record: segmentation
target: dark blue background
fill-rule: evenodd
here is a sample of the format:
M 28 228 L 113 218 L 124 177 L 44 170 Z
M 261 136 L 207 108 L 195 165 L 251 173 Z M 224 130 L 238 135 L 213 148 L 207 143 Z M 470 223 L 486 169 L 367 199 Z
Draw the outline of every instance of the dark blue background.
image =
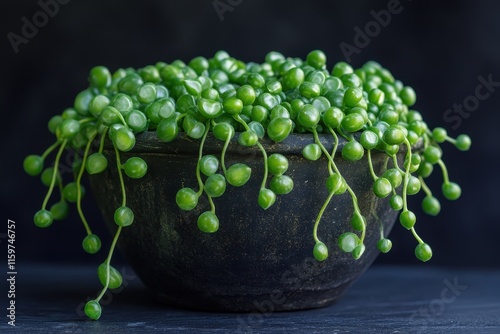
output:
M 275 1 L 251 0 L 233 1 L 232 11 L 225 11 L 221 20 L 211 1 L 152 1 L 93 1 L 73 0 L 59 7 L 59 12 L 15 53 L 8 37 L 9 32 L 20 34 L 24 17 L 31 21 L 34 14 L 42 9 L 36 1 L 2 1 L 0 15 L 2 66 L 0 79 L 1 119 L 3 149 L 1 167 L 2 185 L 0 199 L 3 220 L 14 219 L 17 224 L 18 261 L 97 261 L 83 253 L 80 245 L 84 231 L 75 213 L 66 221 L 55 223 L 50 229 L 40 230 L 33 225 L 32 216 L 43 200 L 44 188 L 37 179 L 30 178 L 22 172 L 22 160 L 27 154 L 40 153 L 54 140 L 45 127 L 49 117 L 72 105 L 74 96 L 87 86 L 88 69 L 98 64 L 106 65 L 112 70 L 122 67 L 140 67 L 160 61 L 187 60 L 199 55 L 210 57 L 219 49 L 225 49 L 233 56 L 245 61 L 262 61 L 267 51 L 278 50 L 289 56 L 305 57 L 311 49 L 322 49 L 327 54 L 330 68 L 336 61 L 347 60 L 339 48 L 342 42 L 354 45 L 355 28 L 363 29 L 373 18 L 371 11 L 386 9 L 389 1 Z M 467 132 L 473 139 L 472 151 L 460 153 L 450 145 L 445 146 L 444 160 L 449 167 L 451 179 L 461 184 L 463 192 L 461 199 L 455 202 L 444 202 L 441 214 L 437 217 L 427 217 L 417 208 L 419 234 L 434 248 L 434 257 L 428 265 L 500 266 L 498 239 L 500 234 L 498 154 L 500 146 L 498 136 L 500 89 L 489 96 L 460 124 L 443 120 L 444 111 L 474 95 L 479 76 L 500 82 L 500 5 L 493 1 L 417 1 L 401 0 L 401 13 L 391 16 L 391 22 L 385 27 L 350 59 L 353 66 L 361 66 L 366 60 L 377 60 L 392 71 L 395 77 L 414 87 L 419 97 L 414 108 L 421 111 L 430 127 L 445 126 L 452 136 Z M 391 253 L 378 257 L 377 263 L 418 263 L 413 254 L 415 243 L 410 233 L 396 225 L 391 235 L 394 246 Z M 91 196 L 86 196 L 85 209 L 96 227 L 103 224 Z M 435 175 L 429 184 L 439 193 L 441 178 Z M 99 231 L 107 249 L 110 239 L 102 226 Z M 415 208 L 419 207 L 422 195 L 417 195 L 409 203 Z

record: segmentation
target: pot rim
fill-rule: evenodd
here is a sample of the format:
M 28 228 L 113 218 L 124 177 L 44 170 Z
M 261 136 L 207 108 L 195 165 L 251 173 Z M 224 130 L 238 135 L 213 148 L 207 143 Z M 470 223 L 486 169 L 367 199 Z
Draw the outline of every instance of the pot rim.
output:
M 201 139 L 193 139 L 189 137 L 182 131 L 173 142 L 165 142 L 160 140 L 156 135 L 156 131 L 146 131 L 136 135 L 136 144 L 130 151 L 126 152 L 135 154 L 142 153 L 185 154 L 191 155 L 199 150 Z M 270 138 L 266 137 L 259 139 L 259 141 L 268 153 L 280 153 L 286 155 L 302 155 L 302 149 L 308 144 L 314 143 L 314 137 L 312 133 L 291 133 L 286 139 L 280 142 L 274 142 Z M 242 155 L 251 155 L 260 154 L 260 150 L 256 145 L 252 147 L 241 146 L 237 140 L 239 132 L 238 131 L 231 140 L 227 150 L 228 153 L 234 153 Z M 203 149 L 203 154 L 216 154 L 221 152 L 225 143 L 217 139 L 210 131 L 205 141 Z M 318 137 L 328 152 L 332 152 L 334 145 L 333 135 L 325 133 L 319 133 Z M 341 154 L 342 149 L 348 141 L 343 137 L 338 135 L 339 141 L 336 153 L 336 156 Z M 113 150 L 110 140 L 106 140 L 105 150 Z M 423 146 L 421 140 L 411 147 L 417 150 Z M 406 145 L 401 145 L 397 155 L 406 151 Z M 355 139 L 358 140 L 362 132 L 353 133 Z M 386 153 L 378 150 L 373 150 L 373 154 Z

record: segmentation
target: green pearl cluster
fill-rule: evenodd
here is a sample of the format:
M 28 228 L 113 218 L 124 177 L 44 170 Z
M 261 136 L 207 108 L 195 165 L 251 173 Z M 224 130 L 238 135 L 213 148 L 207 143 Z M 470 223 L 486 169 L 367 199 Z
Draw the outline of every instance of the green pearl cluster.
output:
M 101 240 L 92 232 L 80 205 L 85 192 L 81 182 L 84 173 L 97 174 L 112 166 L 103 151 L 106 139 L 111 142 L 115 152 L 117 170 L 121 185 L 122 203 L 115 211 L 114 218 L 118 228 L 105 261 L 99 266 L 97 274 L 103 286 L 100 296 L 86 304 L 85 312 L 90 319 L 98 319 L 101 314 L 100 300 L 108 288 L 119 288 L 122 283 L 121 273 L 109 264 L 122 228 L 134 224 L 134 212 L 127 204 L 124 173 L 129 179 L 140 179 L 147 174 L 147 162 L 139 157 L 131 157 L 122 164 L 119 153 L 133 150 L 138 135 L 145 131 L 154 131 L 159 139 L 165 142 L 173 142 L 181 133 L 200 142 L 195 173 L 198 189 L 186 187 L 179 190 L 175 199 L 180 210 L 190 211 L 197 207 L 200 196 L 207 196 L 211 209 L 200 214 L 197 220 L 199 231 L 212 234 L 220 228 L 213 199 L 224 195 L 227 186 L 242 187 L 252 177 L 252 168 L 244 163 L 226 164 L 225 157 L 228 146 L 235 135 L 241 147 L 257 147 L 263 155 L 264 173 L 257 201 L 262 209 L 269 210 L 278 196 L 293 192 L 294 182 L 286 173 L 290 163 L 284 155 L 276 153 L 269 156 L 261 143 L 264 137 L 279 143 L 293 133 L 309 134 L 315 141 L 303 147 L 303 158 L 314 161 L 326 157 L 328 174 L 325 184 L 328 195 L 313 225 L 314 246 L 312 252 L 318 262 L 328 259 L 328 247 L 318 238 L 318 227 L 324 212 L 333 196 L 348 193 L 353 202 L 352 229 L 337 237 L 338 248 L 359 260 L 365 250 L 366 214 L 361 213 L 356 195 L 335 164 L 340 135 L 347 141 L 339 153 L 344 160 L 356 161 L 366 157 L 373 180 L 373 193 L 380 198 L 389 198 L 390 207 L 399 213 L 400 224 L 410 230 L 418 242 L 415 252 L 417 259 L 428 262 L 433 251 L 415 232 L 416 214 L 408 208 L 407 197 L 425 191 L 422 210 L 430 215 L 438 215 L 441 204 L 424 182 L 437 164 L 443 173 L 442 193 L 446 199 L 457 200 L 461 193 L 460 186 L 449 179 L 440 144 L 450 142 L 462 151 L 469 150 L 472 140 L 465 134 L 452 139 L 443 128 L 429 129 L 419 112 L 412 108 L 416 101 L 415 91 L 393 77 L 389 70 L 371 60 L 356 70 L 346 62 L 338 62 L 328 70 L 326 56 L 321 50 L 313 50 L 304 59 L 287 57 L 278 52 L 268 52 L 263 63 L 245 62 L 234 58 L 224 51 L 218 51 L 212 58 L 196 57 L 186 63 L 178 59 L 170 63 L 160 62 L 137 69 L 121 68 L 112 73 L 103 65 L 92 68 L 89 75 L 89 87 L 76 96 L 74 105 L 48 120 L 48 129 L 57 139 L 42 155 L 29 155 L 24 161 L 24 169 L 29 175 L 39 176 L 48 189 L 40 210 L 34 214 L 34 224 L 43 228 L 67 216 L 70 203 L 75 203 L 86 232 L 82 245 L 86 253 L 95 254 L 101 249 Z M 73 164 L 73 179 L 65 184 L 61 170 L 61 157 L 64 151 L 81 152 Z M 225 143 L 219 156 L 203 154 L 204 143 L 209 134 Z M 375 151 L 387 154 L 384 173 L 376 175 L 370 155 Z M 380 239 L 376 247 L 382 252 L 388 252 L 392 245 L 380 225 Z M 319 139 L 319 133 L 330 134 L 335 148 L 329 153 Z M 48 204 L 55 187 L 59 188 L 60 198 L 49 209 Z M 56 152 L 53 165 L 44 169 L 45 160 L 52 152 Z M 405 162 L 400 166 L 396 155 L 403 147 Z

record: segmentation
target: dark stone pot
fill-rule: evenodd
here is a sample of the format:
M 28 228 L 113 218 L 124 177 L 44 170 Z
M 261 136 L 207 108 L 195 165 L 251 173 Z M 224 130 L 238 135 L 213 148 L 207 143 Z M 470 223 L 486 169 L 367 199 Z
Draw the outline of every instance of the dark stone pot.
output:
M 278 152 L 288 157 L 290 165 L 287 175 L 293 178 L 295 187 L 290 194 L 279 196 L 274 206 L 265 211 L 258 206 L 257 199 L 263 173 L 262 156 L 257 148 L 243 148 L 233 139 L 226 156 L 226 166 L 242 161 L 252 167 L 252 177 L 245 186 L 237 188 L 229 185 L 224 196 L 214 199 L 220 223 L 219 231 L 211 235 L 200 232 L 197 226 L 197 216 L 209 208 L 208 200 L 203 195 L 197 208 L 189 212 L 181 211 L 174 202 L 177 191 L 185 185 L 198 190 L 195 174 L 199 142 L 182 136 L 172 143 L 164 143 L 158 140 L 153 132 L 139 135 L 133 151 L 121 154 L 123 164 L 131 156 L 140 156 L 148 163 L 149 169 L 145 177 L 139 180 L 130 179 L 124 175 L 127 194 L 127 204 L 135 212 L 135 221 L 131 226 L 124 228 L 118 244 L 128 260 L 142 280 L 156 295 L 159 300 L 181 307 L 214 311 L 259 311 L 292 310 L 321 307 L 330 304 L 354 282 L 370 265 L 378 254 L 376 244 L 380 236 L 380 226 L 382 222 L 387 236 L 398 214 L 389 208 L 387 199 L 376 199 L 371 189 L 373 181 L 369 172 L 366 156 L 358 162 L 347 162 L 341 158 L 340 151 L 345 141 L 340 142 L 336 162 L 338 168 L 357 195 L 362 214 L 367 218 L 366 251 L 358 261 L 354 260 L 351 255 L 340 251 L 336 244 L 337 237 L 343 232 L 352 231 L 350 220 L 353 210 L 352 200 L 348 193 L 333 197 L 319 226 L 319 238 L 328 246 L 330 255 L 325 262 L 317 262 L 312 255 L 314 244 L 312 232 L 315 219 L 327 196 L 325 182 L 327 175 L 327 161 L 324 156 L 316 162 L 305 160 L 301 154 L 302 147 L 314 141 L 311 134 L 291 135 L 282 143 L 262 142 L 268 153 Z M 113 151 L 109 149 L 105 151 L 111 164 L 104 173 L 90 177 L 93 192 L 109 228 L 114 231 L 113 213 L 121 202 L 121 194 Z M 210 136 L 206 140 L 204 154 L 220 154 L 223 143 Z M 380 173 L 387 155 L 375 152 L 372 156 L 375 172 Z M 330 152 L 333 147 L 333 138 L 322 134 L 321 139 Z

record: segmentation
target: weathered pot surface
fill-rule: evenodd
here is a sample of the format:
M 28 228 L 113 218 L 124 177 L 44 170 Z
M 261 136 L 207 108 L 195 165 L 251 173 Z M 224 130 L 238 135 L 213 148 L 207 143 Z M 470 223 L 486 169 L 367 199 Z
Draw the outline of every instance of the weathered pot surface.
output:
M 122 230 L 119 246 L 144 283 L 155 293 L 158 299 L 179 307 L 217 311 L 263 311 L 292 310 L 321 307 L 330 304 L 350 286 L 369 266 L 378 254 L 376 244 L 380 237 L 380 223 L 384 225 L 385 235 L 389 233 L 397 215 L 389 206 L 386 199 L 378 199 L 372 192 L 373 180 L 370 175 L 366 158 L 356 162 L 344 161 L 338 152 L 335 160 L 339 170 L 357 195 L 362 214 L 367 218 L 366 251 L 358 261 L 336 246 L 337 236 L 351 230 L 350 221 L 353 210 L 352 200 L 349 194 L 334 196 L 323 216 L 318 232 L 319 238 L 328 246 L 330 255 L 326 261 L 318 262 L 312 256 L 314 241 L 312 234 L 315 219 L 328 194 L 324 183 L 328 175 L 326 157 L 311 162 L 302 157 L 301 150 L 307 144 L 313 142 L 312 134 L 293 134 L 281 143 L 262 141 L 269 155 L 276 152 L 287 156 L 290 167 L 286 174 L 294 179 L 294 189 L 290 194 L 279 196 L 272 208 L 264 210 L 258 206 L 257 199 L 263 173 L 262 156 L 257 148 L 242 148 L 233 138 L 226 156 L 226 166 L 242 161 L 252 167 L 252 177 L 244 187 L 228 186 L 225 195 L 214 200 L 221 228 L 214 234 L 202 233 L 197 226 L 197 216 L 209 208 L 208 200 L 202 196 L 196 209 L 188 212 L 178 209 L 175 200 L 176 192 L 185 185 L 198 190 L 195 174 L 199 142 L 182 136 L 172 143 L 164 143 L 158 140 L 154 133 L 147 132 L 137 136 L 137 143 L 132 151 L 121 154 L 123 162 L 131 156 L 141 156 L 148 164 L 148 173 L 142 179 L 136 180 L 125 177 L 127 204 L 135 212 L 135 222 Z M 106 153 L 111 164 L 104 173 L 90 176 L 91 186 L 102 213 L 110 229 L 116 230 L 112 215 L 121 202 L 121 194 L 113 151 L 109 149 Z M 208 135 L 203 153 L 220 155 L 224 143 Z M 387 155 L 375 152 L 372 156 L 375 173 L 381 173 Z M 321 140 L 331 152 L 334 140 L 328 135 L 320 135 Z M 341 140 L 338 149 L 339 153 L 345 141 Z

